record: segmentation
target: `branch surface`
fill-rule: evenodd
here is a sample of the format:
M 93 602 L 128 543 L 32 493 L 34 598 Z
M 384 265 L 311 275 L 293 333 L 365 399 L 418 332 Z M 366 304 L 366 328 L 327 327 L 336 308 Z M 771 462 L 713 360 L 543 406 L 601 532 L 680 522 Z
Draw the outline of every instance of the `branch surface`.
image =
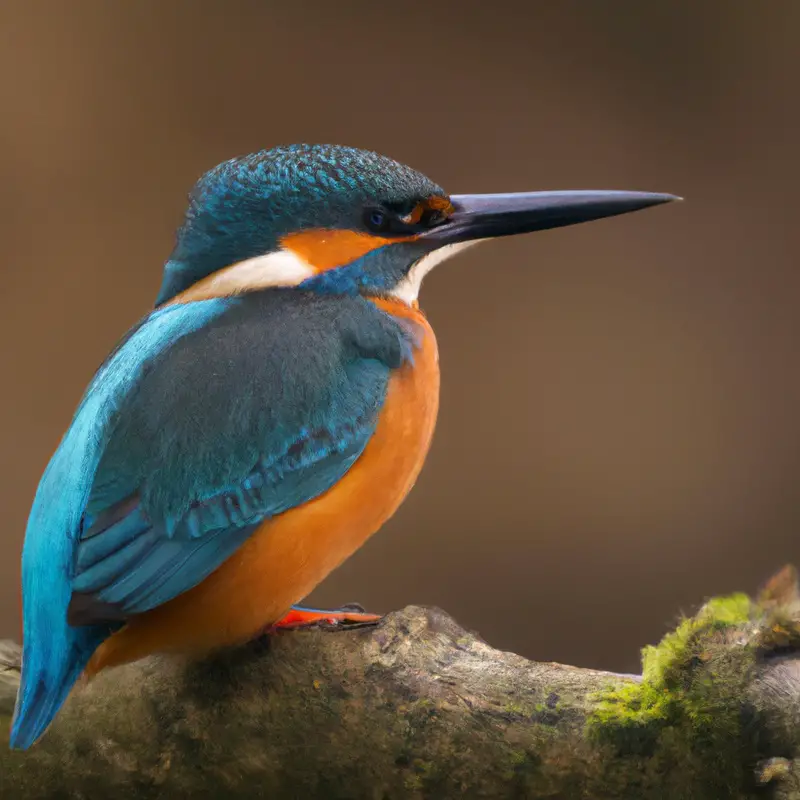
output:
M 655 799 L 800 798 L 800 594 L 794 569 L 786 568 L 770 581 L 756 601 L 742 595 L 711 600 L 657 645 L 643 651 L 643 676 L 624 676 L 550 663 L 539 663 L 493 649 L 437 608 L 411 607 L 388 615 L 376 628 L 286 632 L 199 662 L 154 658 L 104 672 L 88 685 L 76 689 L 47 735 L 30 752 L 11 752 L 0 739 L 0 797 L 11 800 L 86 798 L 303 798 L 345 799 L 444 798 Z M 5 739 L 19 677 L 18 646 L 0 643 L 0 728 Z

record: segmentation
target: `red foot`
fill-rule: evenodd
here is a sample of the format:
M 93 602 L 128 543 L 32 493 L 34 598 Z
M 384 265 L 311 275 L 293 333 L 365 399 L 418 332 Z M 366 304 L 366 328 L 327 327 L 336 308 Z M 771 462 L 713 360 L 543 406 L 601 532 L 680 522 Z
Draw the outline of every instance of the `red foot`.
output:
M 318 625 L 327 626 L 376 624 L 382 616 L 350 609 L 334 610 L 316 610 L 293 607 L 284 617 L 270 626 L 267 632 L 273 632 L 281 630 L 291 630 Z

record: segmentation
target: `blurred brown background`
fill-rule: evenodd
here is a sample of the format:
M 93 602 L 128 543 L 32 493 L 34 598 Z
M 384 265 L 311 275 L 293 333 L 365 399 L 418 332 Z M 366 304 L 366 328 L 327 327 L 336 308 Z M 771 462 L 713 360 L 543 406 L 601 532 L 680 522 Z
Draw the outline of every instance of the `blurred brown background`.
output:
M 92 373 L 119 336 L 152 305 L 186 193 L 200 173 L 227 157 L 291 141 L 339 142 L 379 150 L 426 172 L 453 192 L 570 188 L 644 189 L 682 194 L 686 203 L 608 221 L 480 246 L 428 278 L 422 301 L 439 334 L 443 373 L 442 411 L 432 453 L 416 490 L 393 521 L 310 598 L 321 605 L 356 600 L 380 612 L 412 603 L 440 605 L 494 644 L 532 657 L 621 670 L 637 669 L 638 649 L 709 594 L 755 588 L 785 561 L 800 562 L 800 383 L 796 368 L 800 298 L 798 209 L 800 2 L 719 0 L 422 4 L 239 2 L 17 2 L 0 7 L 0 176 L 1 296 L 0 491 L 4 516 L 0 570 L 0 636 L 18 636 L 18 554 L 35 486 Z

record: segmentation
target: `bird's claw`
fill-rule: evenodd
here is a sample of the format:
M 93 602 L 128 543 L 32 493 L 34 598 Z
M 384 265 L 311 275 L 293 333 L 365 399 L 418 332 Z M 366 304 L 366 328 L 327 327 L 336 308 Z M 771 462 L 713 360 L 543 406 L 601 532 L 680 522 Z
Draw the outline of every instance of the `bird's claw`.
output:
M 283 630 L 293 630 L 309 628 L 316 628 L 327 630 L 348 629 L 373 626 L 382 619 L 381 615 L 367 613 L 361 605 L 356 603 L 348 603 L 338 609 L 330 610 L 309 609 L 301 607 L 293 607 L 285 616 L 268 627 L 266 633 L 273 633 Z

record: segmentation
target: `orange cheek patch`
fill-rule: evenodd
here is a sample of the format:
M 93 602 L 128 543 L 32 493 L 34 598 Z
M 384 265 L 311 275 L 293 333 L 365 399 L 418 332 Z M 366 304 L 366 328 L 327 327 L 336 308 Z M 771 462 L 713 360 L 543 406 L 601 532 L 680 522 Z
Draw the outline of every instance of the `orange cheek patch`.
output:
M 321 272 L 348 264 L 377 248 L 401 241 L 413 239 L 415 237 L 401 237 L 385 238 L 357 231 L 343 230 L 311 229 L 288 234 L 281 239 L 281 245 L 295 254 L 316 270 Z

